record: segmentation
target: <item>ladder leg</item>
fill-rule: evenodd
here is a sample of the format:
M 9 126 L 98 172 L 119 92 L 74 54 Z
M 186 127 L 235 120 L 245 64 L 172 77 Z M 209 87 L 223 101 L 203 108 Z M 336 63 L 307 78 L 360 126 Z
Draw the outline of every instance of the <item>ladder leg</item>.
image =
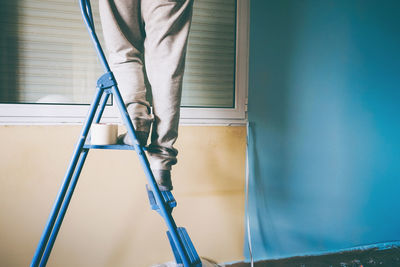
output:
M 65 175 L 63 183 L 57 196 L 51 212 L 43 232 L 31 263 L 31 266 L 37 267 L 40 262 L 44 252 L 45 246 L 47 245 L 50 235 L 53 230 L 54 224 L 57 217 L 59 213 L 62 202 L 63 202 L 73 174 L 75 171 L 79 157 L 81 153 L 89 131 L 91 125 L 100 101 L 104 91 L 102 88 L 98 88 L 97 92 L 92 104 L 87 118 L 83 128 L 78 142 L 75 148 L 72 159 Z
M 97 123 L 99 123 L 104 111 L 106 105 L 110 95 L 108 92 L 105 92 L 102 97 L 101 100 L 98 110 L 94 118 L 94 122 Z
M 79 178 L 83 166 L 88 154 L 88 150 L 84 150 L 81 154 L 79 160 L 77 164 L 76 170 L 71 180 L 71 183 L 69 187 L 57 218 L 53 229 L 43 255 L 40 265 L 41 267 L 46 265 L 52 249 L 60 228 L 67 210 Z
M 112 91 L 117 105 L 121 113 L 122 118 L 124 123 L 128 129 L 128 133 L 131 139 L 134 140 L 133 144 L 138 155 L 143 168 L 150 187 L 153 192 L 156 202 L 160 209 L 160 212 L 167 226 L 173 240 L 175 244 L 176 248 L 181 256 L 181 259 L 185 267 L 190 267 L 190 261 L 189 257 L 179 236 L 176 224 L 171 214 L 168 210 L 165 202 L 159 189 L 152 172 L 150 166 L 149 162 L 146 156 L 142 147 L 138 143 L 133 125 L 130 119 L 120 93 L 117 87 L 113 85 Z

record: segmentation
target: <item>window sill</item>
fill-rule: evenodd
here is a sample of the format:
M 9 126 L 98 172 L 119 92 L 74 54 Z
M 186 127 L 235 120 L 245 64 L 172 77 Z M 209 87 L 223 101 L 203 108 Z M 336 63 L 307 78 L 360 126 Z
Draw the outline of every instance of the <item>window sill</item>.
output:
M 81 124 L 84 122 L 89 109 L 89 105 L 49 105 L 27 104 L 0 104 L 0 125 L 53 125 L 68 124 L 72 125 Z M 246 114 L 244 108 L 240 109 L 206 108 L 181 108 L 180 125 L 244 125 L 246 122 Z M 110 106 L 106 106 L 101 122 L 110 123 L 121 123 L 117 108 Z

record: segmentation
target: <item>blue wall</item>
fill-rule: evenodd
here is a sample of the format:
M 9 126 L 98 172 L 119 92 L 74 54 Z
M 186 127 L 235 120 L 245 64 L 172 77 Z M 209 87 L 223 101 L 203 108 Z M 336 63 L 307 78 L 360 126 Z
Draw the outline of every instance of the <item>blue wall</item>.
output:
M 326 252 L 361 245 L 400 239 L 400 9 L 400 1 L 342 0 L 251 0 L 249 99 L 250 142 L 250 188 L 249 209 L 253 252 L 256 259 L 264 259 Z

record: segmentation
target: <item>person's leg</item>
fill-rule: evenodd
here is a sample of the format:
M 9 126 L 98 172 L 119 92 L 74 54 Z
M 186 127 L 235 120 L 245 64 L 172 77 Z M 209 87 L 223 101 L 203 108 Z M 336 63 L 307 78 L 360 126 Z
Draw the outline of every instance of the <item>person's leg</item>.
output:
M 143 55 L 144 49 L 143 44 L 144 40 L 143 27 L 140 10 L 140 0 L 99 0 L 100 15 L 105 42 L 109 53 L 109 63 L 117 81 L 119 90 L 126 105 L 139 139 L 140 145 L 145 145 L 152 121 L 152 117 L 150 114 L 150 106 L 146 99 L 146 91 L 143 60 Z M 127 134 L 122 137 L 124 143 L 132 144 Z
M 148 78 L 152 88 L 154 121 L 151 139 L 151 143 L 149 147 L 149 158 L 151 167 L 161 190 L 172 190 L 172 185 L 170 175 L 171 166 L 177 163 L 177 150 L 173 147 L 178 135 L 182 82 L 184 70 L 187 41 L 191 22 L 192 12 L 193 0 L 141 0 L 141 8 L 145 31 L 146 35 L 144 43 L 145 65 Z

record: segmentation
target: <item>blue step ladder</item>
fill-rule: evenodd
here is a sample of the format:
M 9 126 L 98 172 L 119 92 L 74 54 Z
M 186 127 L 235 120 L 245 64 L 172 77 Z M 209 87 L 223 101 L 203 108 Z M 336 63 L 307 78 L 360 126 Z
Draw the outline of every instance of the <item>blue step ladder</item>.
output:
M 173 209 L 177 204 L 171 192 L 169 191 L 160 191 L 150 168 L 150 165 L 145 153 L 146 148 L 141 146 L 138 141 L 132 122 L 128 114 L 120 93 L 118 89 L 116 81 L 106 59 L 95 31 L 93 18 L 91 9 L 90 0 L 80 0 L 80 6 L 83 18 L 93 42 L 97 53 L 104 68 L 105 72 L 98 80 L 95 97 L 90 107 L 89 112 L 82 129 L 71 160 L 65 175 L 64 180 L 59 191 L 31 263 L 30 267 L 46 266 L 49 257 L 69 204 L 88 153 L 90 149 L 135 150 L 138 156 L 148 181 L 146 187 L 151 208 L 159 213 L 164 220 L 168 228 L 167 235 L 169 241 L 174 255 L 177 266 L 188 267 L 201 267 L 202 263 L 193 245 L 185 228 L 177 227 L 175 222 L 171 214 Z M 116 103 L 120 111 L 122 119 L 128 131 L 129 136 L 133 141 L 133 146 L 125 145 L 106 145 L 102 146 L 88 144 L 87 139 L 92 123 L 99 123 L 101 119 L 103 112 L 110 95 L 114 97 Z

